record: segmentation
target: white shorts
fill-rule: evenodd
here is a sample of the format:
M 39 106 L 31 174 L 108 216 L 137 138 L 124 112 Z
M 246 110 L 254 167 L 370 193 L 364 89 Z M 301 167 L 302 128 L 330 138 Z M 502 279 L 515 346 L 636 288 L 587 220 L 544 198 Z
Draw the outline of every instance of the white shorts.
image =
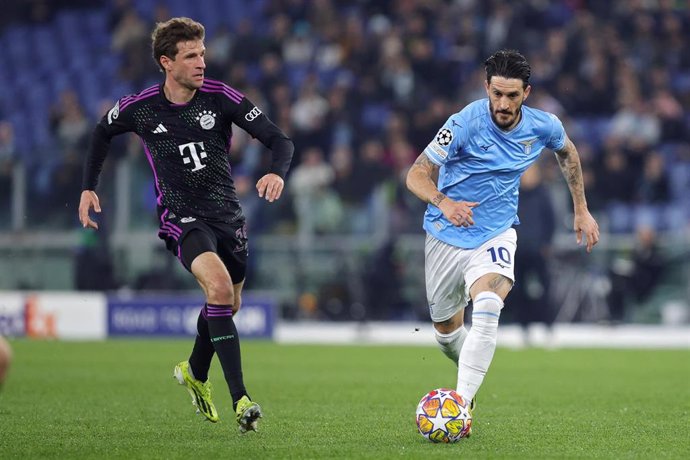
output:
M 514 281 L 514 258 L 516 249 L 517 235 L 513 228 L 509 228 L 500 234 L 484 243 L 480 247 L 473 249 L 463 249 L 443 242 L 428 234 L 425 243 L 425 272 L 427 297 L 432 321 L 441 322 L 448 320 L 458 312 L 466 307 L 470 298 L 469 291 L 474 282 L 482 276 L 489 273 L 498 273 Z

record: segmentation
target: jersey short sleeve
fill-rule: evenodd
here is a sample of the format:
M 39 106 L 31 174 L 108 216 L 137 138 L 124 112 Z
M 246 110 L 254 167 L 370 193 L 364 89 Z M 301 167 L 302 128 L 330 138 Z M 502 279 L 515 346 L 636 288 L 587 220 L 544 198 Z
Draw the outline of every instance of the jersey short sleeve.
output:
M 465 140 L 466 132 L 459 120 L 457 115 L 453 115 L 443 125 L 434 138 L 423 151 L 431 161 L 439 166 L 443 165 L 451 158 L 457 156 L 461 150 Z
M 549 137 L 546 142 L 545 146 L 550 149 L 556 151 L 561 150 L 565 145 L 566 133 L 561 121 L 557 116 L 553 114 L 549 114 L 550 118 L 552 122 L 551 132 Z

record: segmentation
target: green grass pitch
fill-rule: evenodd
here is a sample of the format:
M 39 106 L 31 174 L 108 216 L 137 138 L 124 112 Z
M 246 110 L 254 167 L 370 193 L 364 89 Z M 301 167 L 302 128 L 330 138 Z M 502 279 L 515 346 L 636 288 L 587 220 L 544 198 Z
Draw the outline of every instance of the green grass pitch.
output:
M 308 458 L 552 458 L 690 458 L 690 350 L 662 351 L 622 350 L 497 350 L 492 367 L 479 394 L 473 436 L 451 446 L 427 443 L 416 431 L 413 415 L 419 398 L 436 387 L 454 387 L 455 368 L 436 348 L 395 346 L 303 346 L 243 341 L 244 379 L 253 398 L 262 405 L 265 414 L 258 433 L 239 434 L 230 407 L 229 397 L 217 360 L 213 361 L 211 376 L 221 422 L 212 425 L 196 415 L 186 391 L 171 378 L 175 363 L 187 357 L 192 340 L 114 340 L 86 343 L 13 340 L 15 359 L 8 380 L 0 395 L 0 459 L 69 458 L 181 458 L 303 459 Z

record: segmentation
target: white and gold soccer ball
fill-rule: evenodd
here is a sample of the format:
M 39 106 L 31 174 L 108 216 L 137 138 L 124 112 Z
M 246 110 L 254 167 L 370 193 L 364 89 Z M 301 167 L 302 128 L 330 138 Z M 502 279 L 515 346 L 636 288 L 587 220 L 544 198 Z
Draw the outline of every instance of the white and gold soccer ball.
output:
M 416 412 L 416 424 L 420 433 L 427 439 L 436 443 L 453 443 L 469 435 L 472 423 L 472 416 L 470 410 L 470 402 L 463 399 L 455 390 L 440 388 L 427 393 L 419 402 Z

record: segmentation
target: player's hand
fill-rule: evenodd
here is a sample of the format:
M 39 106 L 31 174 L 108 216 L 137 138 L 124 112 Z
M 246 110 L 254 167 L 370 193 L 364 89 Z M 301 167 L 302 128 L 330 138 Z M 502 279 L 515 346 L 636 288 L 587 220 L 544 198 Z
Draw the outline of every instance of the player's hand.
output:
M 99 203 L 99 199 L 95 192 L 90 190 L 84 190 L 81 195 L 79 207 L 79 220 L 84 228 L 90 227 L 91 228 L 98 229 L 98 224 L 90 218 L 89 213 L 92 207 L 98 214 L 102 211 Z
M 583 233 L 586 239 L 586 249 L 589 254 L 595 244 L 596 245 L 599 240 L 599 228 L 597 222 L 589 212 L 587 209 L 575 213 L 574 220 L 574 230 L 576 234 L 577 245 L 581 245 L 583 240 Z
M 280 198 L 281 195 L 284 188 L 284 180 L 278 175 L 273 173 L 269 173 L 260 178 L 256 185 L 258 192 L 259 198 L 265 198 L 267 201 L 272 202 Z
M 457 226 L 468 227 L 474 224 L 472 207 L 473 208 L 479 205 L 479 202 L 454 201 L 446 197 L 439 205 L 439 209 L 443 212 L 444 216 L 454 225 Z

